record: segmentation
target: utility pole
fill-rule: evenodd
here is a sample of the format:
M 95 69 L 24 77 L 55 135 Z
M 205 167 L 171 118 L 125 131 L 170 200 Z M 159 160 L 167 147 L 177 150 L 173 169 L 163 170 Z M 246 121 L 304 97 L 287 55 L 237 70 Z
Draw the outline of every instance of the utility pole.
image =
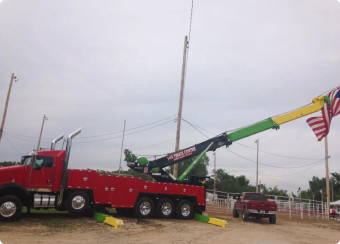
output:
M 184 44 L 183 59 L 182 69 L 181 80 L 180 97 L 179 101 L 179 105 L 177 121 L 176 143 L 175 147 L 175 151 L 176 153 L 179 149 L 180 136 L 180 132 L 182 113 L 183 96 L 184 90 L 185 77 L 186 65 L 186 59 L 188 43 L 187 39 L 189 37 L 185 36 Z M 173 175 L 176 179 L 178 176 L 178 163 L 176 163 L 175 165 L 174 163 Z
M 325 156 L 326 172 L 326 192 L 327 196 L 326 194 L 327 202 L 327 209 L 329 215 L 330 205 L 330 197 L 329 180 L 329 175 L 328 160 L 329 156 L 328 155 L 328 148 L 327 135 L 325 138 Z
M 125 130 L 126 120 L 124 120 L 124 124 L 123 135 L 122 141 L 121 152 L 120 158 L 119 171 L 119 175 L 121 171 L 121 162 L 123 147 L 124 140 Z
M 332 202 L 334 202 L 334 187 L 333 189 L 334 185 L 334 178 L 331 178 L 331 183 L 332 197 Z
M 48 120 L 48 118 L 44 115 L 41 128 L 39 139 L 37 147 L 37 152 L 39 150 L 41 138 L 43 130 L 45 120 Z
M 18 80 L 16 76 L 14 76 L 14 73 L 12 73 L 10 82 L 9 86 L 6 100 L 5 105 L 5 107 L 2 120 L 0 131 L 0 143 L 1 141 L 1 140 L 3 132 L 5 122 L 7 111 L 10 95 L 13 82 L 13 80 L 16 82 Z
M 216 151 L 213 153 L 214 157 L 214 198 L 216 201 L 215 197 L 216 199 Z
M 257 143 L 257 158 L 256 173 L 256 192 L 258 192 L 258 167 L 259 153 L 259 139 L 258 139 L 254 142 Z

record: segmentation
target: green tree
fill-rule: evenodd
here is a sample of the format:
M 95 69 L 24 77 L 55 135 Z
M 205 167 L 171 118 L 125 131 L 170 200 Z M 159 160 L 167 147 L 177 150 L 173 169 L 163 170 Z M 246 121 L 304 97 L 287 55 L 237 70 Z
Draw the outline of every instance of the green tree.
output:
M 20 162 L 18 162 L 12 161 L 14 162 L 10 161 L 3 161 L 5 162 L 0 162 L 0 167 L 13 166 L 20 165 Z

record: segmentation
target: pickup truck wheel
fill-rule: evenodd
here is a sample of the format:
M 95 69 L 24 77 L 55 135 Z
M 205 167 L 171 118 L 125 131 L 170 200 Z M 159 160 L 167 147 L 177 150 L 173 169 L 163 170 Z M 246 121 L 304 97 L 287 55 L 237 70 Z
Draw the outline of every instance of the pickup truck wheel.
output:
M 236 209 L 235 207 L 233 210 L 233 217 L 235 218 L 239 218 L 239 214 Z
M 20 200 L 20 199 L 15 196 L 11 195 L 7 195 L 0 198 L 0 219 L 3 220 L 12 220 L 17 219 L 20 215 L 22 211 L 22 204 Z
M 135 211 L 137 218 L 150 218 L 154 213 L 154 204 L 152 200 L 148 197 L 143 197 L 139 199 L 135 207 Z
M 80 191 L 78 191 L 70 194 L 66 200 L 65 205 L 68 212 L 75 215 L 84 215 L 88 213 L 90 203 L 88 194 L 84 192 Z
M 275 224 L 276 222 L 276 215 L 273 215 L 273 216 L 269 218 L 269 222 L 272 224 Z
M 177 205 L 176 209 L 177 217 L 184 220 L 191 219 L 193 218 L 193 215 L 194 211 L 193 206 L 191 202 L 187 200 L 181 200 Z
M 162 198 L 157 205 L 156 210 L 157 215 L 162 218 L 171 218 L 173 215 L 175 210 L 175 206 L 172 200 L 168 198 Z
M 246 209 L 245 208 L 242 214 L 243 221 L 248 221 L 249 219 L 249 215 Z

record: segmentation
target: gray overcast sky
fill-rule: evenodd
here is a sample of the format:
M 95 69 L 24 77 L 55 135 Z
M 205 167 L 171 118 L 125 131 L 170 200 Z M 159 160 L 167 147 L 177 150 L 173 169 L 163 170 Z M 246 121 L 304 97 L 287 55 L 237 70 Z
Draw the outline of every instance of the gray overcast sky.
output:
M 127 130 L 167 118 L 177 113 L 178 105 L 184 36 L 188 34 L 191 5 L 191 0 L 165 1 L 113 1 L 63 0 L 55 1 L 33 0 L 5 0 L 0 3 L 0 106 L 5 103 L 10 76 L 13 71 L 20 80 L 13 84 L 5 127 L 5 136 L 0 143 L 0 160 L 19 160 L 20 156 L 36 148 L 43 115 L 47 115 L 49 119 L 45 124 L 41 147 L 49 147 L 52 139 L 62 133 L 68 134 L 81 126 L 83 131 L 74 142 L 70 165 L 74 168 L 117 169 L 119 164 L 121 140 L 121 133 L 91 138 L 79 138 L 121 131 L 125 119 Z M 195 0 L 183 111 L 183 117 L 190 122 L 216 134 L 256 122 L 310 103 L 313 98 L 330 89 L 340 85 L 340 4 L 335 0 L 274 0 L 203 1 Z M 303 118 L 284 125 L 277 131 L 272 130 L 238 141 L 243 145 L 256 148 L 255 140 L 259 138 L 261 150 L 282 155 L 307 159 L 320 159 L 324 157 L 324 142 L 319 142 Z M 176 123 L 171 118 L 149 126 L 127 132 L 124 148 L 128 148 L 141 155 L 155 155 L 173 152 L 175 145 Z M 307 167 L 279 169 L 260 165 L 260 180 L 267 185 L 296 191 L 299 186 L 305 190 L 312 175 L 325 177 L 324 162 L 312 168 Z M 255 184 L 255 164 L 220 148 L 217 152 L 217 167 L 235 175 L 243 174 L 250 178 L 251 183 Z M 330 172 L 339 172 L 339 159 L 340 117 L 335 117 L 329 135 Z M 260 162 L 268 165 L 292 167 L 311 164 L 317 160 L 299 160 L 280 157 L 260 152 Z M 183 121 L 180 148 L 187 147 L 207 139 L 188 124 Z M 234 143 L 229 149 L 244 157 L 256 160 L 256 151 Z M 163 125 L 138 133 L 134 133 L 163 123 Z M 98 142 L 82 143 L 91 140 L 103 140 Z M 211 159 L 210 170 L 214 164 Z

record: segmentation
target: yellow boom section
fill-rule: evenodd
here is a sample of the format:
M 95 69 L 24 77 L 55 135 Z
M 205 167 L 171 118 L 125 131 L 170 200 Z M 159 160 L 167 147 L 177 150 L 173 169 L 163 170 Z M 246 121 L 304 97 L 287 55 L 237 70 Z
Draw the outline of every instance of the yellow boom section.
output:
M 276 124 L 280 125 L 299 118 L 311 114 L 320 110 L 324 105 L 326 101 L 324 96 L 321 96 L 317 97 L 312 100 L 313 104 L 309 105 L 285 114 L 272 118 L 272 119 Z

